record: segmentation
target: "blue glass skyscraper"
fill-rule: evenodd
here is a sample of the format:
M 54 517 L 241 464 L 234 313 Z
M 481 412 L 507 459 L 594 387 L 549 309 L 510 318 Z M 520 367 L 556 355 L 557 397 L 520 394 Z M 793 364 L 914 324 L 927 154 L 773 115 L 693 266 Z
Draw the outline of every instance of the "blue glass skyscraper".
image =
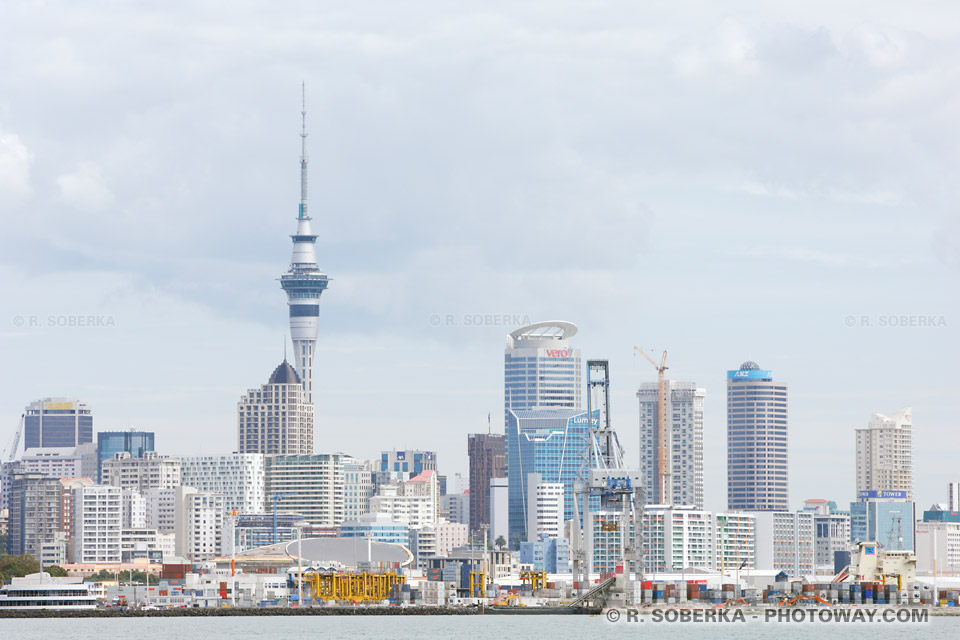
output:
M 592 420 L 588 419 L 587 412 L 581 409 L 523 409 L 507 411 L 506 439 L 508 474 L 509 516 L 509 535 L 511 544 L 526 540 L 526 502 L 528 473 L 539 473 L 544 482 L 564 484 L 564 521 L 574 517 L 574 484 L 582 466 L 589 441 L 591 422 L 596 426 L 599 419 L 599 411 L 595 411 Z
M 98 432 L 97 437 L 97 452 L 98 456 L 97 481 L 101 482 L 101 471 L 103 462 L 112 459 L 116 453 L 125 452 L 129 453 L 132 458 L 141 458 L 147 451 L 155 451 L 155 436 L 154 432 L 139 431 L 131 429 L 127 431 L 120 431 Z

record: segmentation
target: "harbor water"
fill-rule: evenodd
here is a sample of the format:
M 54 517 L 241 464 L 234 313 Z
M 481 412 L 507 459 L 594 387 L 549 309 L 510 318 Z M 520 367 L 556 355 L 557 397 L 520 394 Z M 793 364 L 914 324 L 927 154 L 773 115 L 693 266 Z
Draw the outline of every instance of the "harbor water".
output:
M 263 640 L 270 638 L 349 639 L 353 640 L 435 638 L 466 638 L 470 637 L 566 640 L 581 640 L 588 637 L 619 638 L 637 638 L 654 633 L 658 639 L 685 640 L 741 639 L 750 638 L 776 640 L 791 638 L 810 640 L 848 640 L 852 637 L 868 637 L 874 640 L 911 638 L 952 640 L 960 637 L 960 618 L 931 617 L 929 622 L 915 624 L 863 623 L 700 623 L 656 624 L 648 620 L 641 623 L 609 622 L 602 616 L 435 616 L 285 617 L 155 618 L 125 619 L 0 619 L 0 638 L 22 640 L 102 640 L 106 638 L 149 638 L 153 640 L 182 640 L 220 638 L 235 640 Z

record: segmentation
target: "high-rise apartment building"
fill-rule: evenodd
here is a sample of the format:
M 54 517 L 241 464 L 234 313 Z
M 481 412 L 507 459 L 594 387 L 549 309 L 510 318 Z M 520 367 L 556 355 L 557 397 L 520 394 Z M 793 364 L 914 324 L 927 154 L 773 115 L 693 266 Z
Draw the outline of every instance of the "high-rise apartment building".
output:
M 105 461 L 101 468 L 102 483 L 143 493 L 152 488 L 174 488 L 182 485 L 181 464 L 180 459 L 157 455 L 155 452 L 145 452 L 141 458 L 133 458 L 129 452 L 116 453 L 113 459 Z
M 756 363 L 747 361 L 737 370 L 727 372 L 727 477 L 728 510 L 759 511 L 785 511 L 789 509 L 788 464 L 788 400 L 786 383 L 774 381 L 772 371 L 761 370 Z
M 308 214 L 307 199 L 307 175 L 308 163 L 306 148 L 305 105 L 302 112 L 303 117 L 300 185 L 301 189 L 296 232 L 291 238 L 293 242 L 292 258 L 289 269 L 280 279 L 282 289 L 287 293 L 291 335 L 298 378 L 304 391 L 304 403 L 313 407 L 313 374 L 315 350 L 319 324 L 319 303 L 321 295 L 328 287 L 329 279 L 321 270 L 318 265 L 315 247 L 317 236 L 311 229 L 311 218 Z M 265 453 L 286 453 L 291 454 L 312 453 L 312 434 L 310 449 L 295 451 L 258 451 Z
M 137 491 L 129 489 L 121 489 L 121 526 L 125 529 L 142 529 L 146 528 L 147 516 L 147 503 L 145 498 Z
M 528 475 L 527 484 L 527 520 L 526 527 L 528 540 L 534 541 L 540 539 L 543 534 L 551 538 L 562 537 L 564 530 L 564 485 L 560 483 L 543 481 L 541 474 L 533 473 Z
M 146 507 L 146 527 L 162 533 L 173 533 L 176 529 L 176 496 L 178 488 L 154 488 L 146 490 L 143 494 Z
M 98 466 L 96 480 L 102 482 L 101 470 L 103 462 L 113 459 L 117 453 L 126 452 L 133 458 L 141 458 L 147 451 L 155 451 L 155 433 L 131 429 L 126 431 L 110 431 L 97 433 L 97 446 Z
M 221 556 L 223 547 L 222 537 L 224 518 L 224 500 L 222 494 L 200 492 L 190 487 L 179 487 L 174 491 L 175 511 L 176 554 L 195 562 L 203 561 Z
M 73 398 L 51 397 L 30 403 L 25 409 L 24 424 L 24 448 L 71 447 L 93 442 L 93 415 L 90 406 Z
M 265 462 L 263 454 L 249 453 L 234 453 L 229 455 L 207 456 L 184 456 L 180 458 L 182 479 L 183 486 L 193 487 L 202 492 L 223 494 L 226 511 L 247 514 L 262 513 L 265 509 Z
M 806 511 L 794 512 L 776 512 L 765 511 L 750 513 L 756 518 L 756 569 L 783 571 L 791 578 L 800 578 L 814 574 L 815 544 L 814 514 Z
M 370 500 L 376 493 L 374 462 L 367 460 L 359 460 L 344 455 L 343 460 L 344 494 L 344 520 L 353 520 L 362 515 L 370 512 Z
M 96 448 L 92 442 L 75 447 L 58 447 L 36 448 L 26 450 L 19 460 L 0 463 L 0 508 L 9 508 L 9 486 L 15 473 L 40 473 L 46 476 L 56 478 L 95 477 L 97 469 Z
M 752 514 L 732 512 L 714 514 L 714 540 L 716 556 L 714 562 L 714 569 L 722 572 L 739 568 L 749 569 L 758 568 L 756 561 L 756 517 Z
M 266 384 L 257 389 L 251 389 L 243 396 L 238 404 L 238 453 L 298 455 L 309 455 L 313 453 L 314 441 L 314 408 L 301 384 L 300 376 L 285 359 L 274 371 Z
M 715 523 L 712 513 L 691 506 L 648 505 L 643 508 L 644 535 L 643 540 L 643 554 L 645 571 L 651 573 L 669 573 L 678 572 L 689 568 L 711 570 L 715 565 Z
M 47 477 L 40 473 L 14 473 L 10 485 L 10 501 L 8 527 L 7 551 L 12 555 L 30 554 L 37 558 L 41 558 L 41 546 L 44 542 L 53 540 L 56 534 L 62 534 L 62 485 L 60 479 Z
M 857 491 L 892 491 L 905 492 L 907 500 L 913 500 L 913 466 L 912 413 L 909 407 L 900 410 L 890 417 L 875 412 L 866 428 L 856 430 L 856 455 Z
M 340 454 L 312 454 L 308 455 L 270 455 L 266 457 L 266 498 L 272 507 L 273 496 L 278 494 L 278 508 L 284 511 L 300 513 L 311 525 L 332 527 L 340 524 L 344 518 L 344 478 L 343 463 Z
M 960 482 L 951 482 L 949 485 L 948 505 L 950 511 L 960 511 Z
M 670 474 L 667 478 L 668 505 L 688 505 L 702 510 L 704 505 L 703 438 L 703 412 L 705 389 L 697 387 L 693 382 L 665 381 L 667 460 Z M 659 446 L 659 394 L 658 383 L 642 384 L 637 393 L 640 407 L 640 451 L 641 471 L 645 479 L 645 495 L 647 504 L 654 504 L 660 500 L 660 479 L 657 474 Z
M 562 320 L 536 323 L 519 329 L 507 335 L 505 353 L 505 411 L 540 408 L 580 409 L 582 396 L 580 350 L 569 346 L 569 341 L 577 332 L 577 326 Z
M 505 439 L 504 435 L 496 434 L 468 434 L 469 479 L 470 493 L 470 530 L 473 535 L 479 535 L 484 524 L 489 526 L 489 498 L 490 480 L 494 478 L 505 478 L 507 474 Z
M 71 560 L 75 563 L 116 563 L 121 561 L 120 543 L 122 523 L 121 491 L 119 487 L 104 485 L 79 486 L 73 490 L 73 530 L 69 546 Z

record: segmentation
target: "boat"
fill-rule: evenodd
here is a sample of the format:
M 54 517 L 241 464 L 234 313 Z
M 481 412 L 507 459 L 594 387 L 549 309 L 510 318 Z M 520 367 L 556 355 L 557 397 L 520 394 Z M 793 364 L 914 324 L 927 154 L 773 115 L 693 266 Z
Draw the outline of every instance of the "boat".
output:
M 23 610 L 84 610 L 97 608 L 97 600 L 91 592 L 89 585 L 83 582 L 83 578 L 75 577 L 51 577 L 46 571 L 21 577 L 13 577 L 10 583 L 0 588 L 0 611 Z

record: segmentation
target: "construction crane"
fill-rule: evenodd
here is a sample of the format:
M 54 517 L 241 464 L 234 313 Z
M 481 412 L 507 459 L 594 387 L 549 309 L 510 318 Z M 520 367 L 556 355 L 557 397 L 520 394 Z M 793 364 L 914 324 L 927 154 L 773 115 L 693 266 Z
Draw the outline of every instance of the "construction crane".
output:
M 25 417 L 25 414 L 21 414 L 19 424 L 14 437 L 13 443 L 8 455 L 8 461 L 14 461 L 23 430 Z
M 274 544 L 278 543 L 278 500 L 282 498 L 291 497 L 297 497 L 301 495 L 296 493 L 276 493 L 272 495 L 273 507 L 272 538 Z
M 640 347 L 634 346 L 635 352 L 639 353 L 656 368 L 658 375 L 658 404 L 657 433 L 658 441 L 657 468 L 658 498 L 660 504 L 669 504 L 672 499 L 672 493 L 669 489 L 670 477 L 671 473 L 667 458 L 667 441 L 668 435 L 666 427 L 666 397 L 665 378 L 667 351 L 663 352 L 661 360 L 659 364 Z

